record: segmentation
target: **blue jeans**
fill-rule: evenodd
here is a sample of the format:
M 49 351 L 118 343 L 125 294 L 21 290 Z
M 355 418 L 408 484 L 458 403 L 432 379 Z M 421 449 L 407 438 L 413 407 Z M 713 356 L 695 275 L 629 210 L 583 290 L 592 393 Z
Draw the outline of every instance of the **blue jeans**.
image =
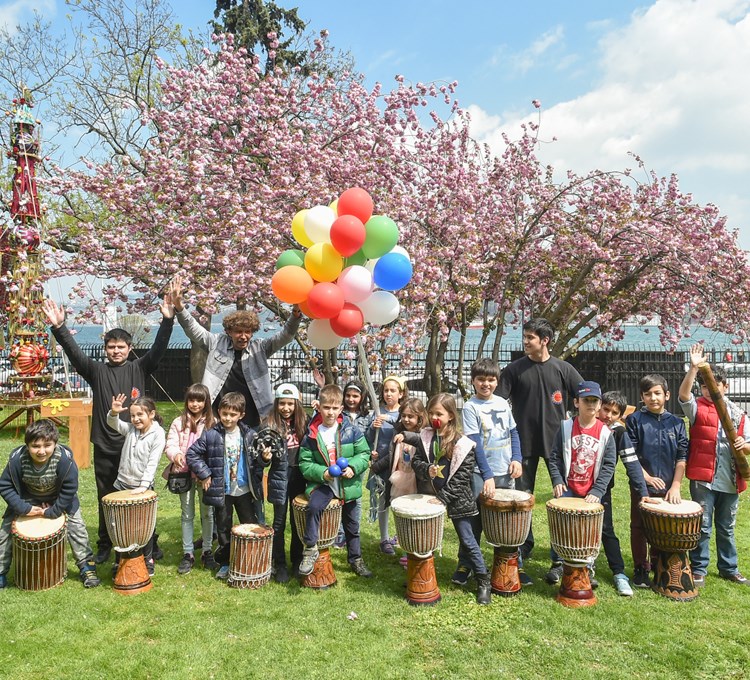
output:
M 690 481 L 690 492 L 692 500 L 700 504 L 703 509 L 700 538 L 697 547 L 690 552 L 690 560 L 692 569 L 695 575 L 706 575 L 709 562 L 710 541 L 712 530 L 712 525 L 715 524 L 716 532 L 717 566 L 721 575 L 730 576 L 738 572 L 738 558 L 734 534 L 739 498 L 738 494 L 713 491 L 694 481 Z
M 460 542 L 460 546 L 466 559 L 476 575 L 484 575 L 489 572 L 483 558 L 481 550 L 475 537 L 473 527 L 475 516 L 467 517 L 453 518 L 452 521 Z

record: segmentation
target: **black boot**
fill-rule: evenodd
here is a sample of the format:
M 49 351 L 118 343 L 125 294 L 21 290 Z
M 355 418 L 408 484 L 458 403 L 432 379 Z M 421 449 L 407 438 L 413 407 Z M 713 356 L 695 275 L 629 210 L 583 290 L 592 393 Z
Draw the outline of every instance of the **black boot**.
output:
M 476 578 L 478 586 L 477 591 L 477 599 L 476 597 L 477 604 L 483 605 L 487 605 L 491 604 L 492 595 L 491 594 L 490 574 L 486 573 L 484 574 L 476 574 Z

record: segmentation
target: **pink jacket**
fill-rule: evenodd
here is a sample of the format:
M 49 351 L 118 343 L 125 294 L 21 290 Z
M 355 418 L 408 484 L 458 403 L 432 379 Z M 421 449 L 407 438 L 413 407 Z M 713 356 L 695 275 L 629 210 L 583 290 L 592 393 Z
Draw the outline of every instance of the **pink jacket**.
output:
M 189 426 L 183 430 L 181 415 L 172 422 L 167 435 L 165 454 L 172 464 L 176 456 L 181 453 L 185 454 L 189 448 L 201 435 L 204 429 L 204 418 L 198 422 L 196 432 L 190 432 Z M 186 463 L 182 465 L 173 467 L 175 472 L 184 472 L 189 469 Z M 171 465 L 167 465 L 162 475 L 164 479 L 167 479 Z

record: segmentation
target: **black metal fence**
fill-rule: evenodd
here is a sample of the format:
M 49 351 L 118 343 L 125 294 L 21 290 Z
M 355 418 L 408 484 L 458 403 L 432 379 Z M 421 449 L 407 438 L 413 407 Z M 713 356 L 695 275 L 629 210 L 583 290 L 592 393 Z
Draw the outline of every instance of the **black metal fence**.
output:
M 585 379 L 598 381 L 605 390 L 617 389 L 624 393 L 631 404 L 639 404 L 638 382 L 645 374 L 658 373 L 666 377 L 670 390 L 669 410 L 679 413 L 677 393 L 689 360 L 687 351 L 667 352 L 662 349 L 642 349 L 579 351 L 570 361 Z M 160 365 L 147 384 L 147 393 L 159 400 L 181 401 L 186 388 L 191 384 L 189 345 L 169 347 Z M 308 405 L 317 392 L 307 358 L 298 347 L 291 345 L 281 349 L 269 361 L 271 382 L 274 386 L 284 382 L 291 382 L 300 388 L 304 403 Z M 725 349 L 711 349 L 707 351 L 711 361 L 724 367 L 728 372 L 731 398 L 746 408 L 750 407 L 750 364 L 743 361 L 750 351 L 740 348 L 731 357 Z M 400 369 L 400 357 L 393 355 L 383 357 L 375 379 L 390 374 L 405 375 L 411 391 L 423 396 L 422 382 L 425 354 L 416 354 L 407 369 Z M 77 391 L 88 387 L 68 364 L 68 371 L 61 356 L 53 356 L 49 365 L 56 387 L 61 388 L 68 383 Z M 459 347 L 452 346 L 446 351 L 443 376 L 446 390 L 459 394 Z M 339 352 L 337 367 L 341 382 L 358 374 L 358 361 L 355 353 Z M 13 387 L 10 378 L 12 371 L 6 351 L 0 351 L 0 393 L 8 393 Z M 477 346 L 466 346 L 464 352 L 463 386 L 470 391 L 469 369 L 477 354 Z M 519 347 L 501 349 L 500 357 L 501 367 L 524 354 Z M 83 351 L 94 360 L 104 359 L 103 346 L 99 345 L 82 345 Z M 134 349 L 135 355 L 141 355 L 146 349 Z

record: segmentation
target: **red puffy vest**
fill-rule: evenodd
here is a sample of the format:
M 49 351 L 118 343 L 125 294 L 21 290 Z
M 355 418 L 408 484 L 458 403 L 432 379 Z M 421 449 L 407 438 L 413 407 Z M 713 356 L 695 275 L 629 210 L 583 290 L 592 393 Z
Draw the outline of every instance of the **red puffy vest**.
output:
M 697 400 L 697 411 L 695 421 L 690 429 L 689 453 L 686 474 L 690 480 L 709 482 L 713 480 L 716 463 L 716 451 L 719 421 L 718 413 L 712 401 L 700 396 Z M 744 491 L 747 487 L 746 481 L 737 474 L 736 481 L 738 492 Z M 743 414 L 737 433 L 744 433 L 745 418 Z

